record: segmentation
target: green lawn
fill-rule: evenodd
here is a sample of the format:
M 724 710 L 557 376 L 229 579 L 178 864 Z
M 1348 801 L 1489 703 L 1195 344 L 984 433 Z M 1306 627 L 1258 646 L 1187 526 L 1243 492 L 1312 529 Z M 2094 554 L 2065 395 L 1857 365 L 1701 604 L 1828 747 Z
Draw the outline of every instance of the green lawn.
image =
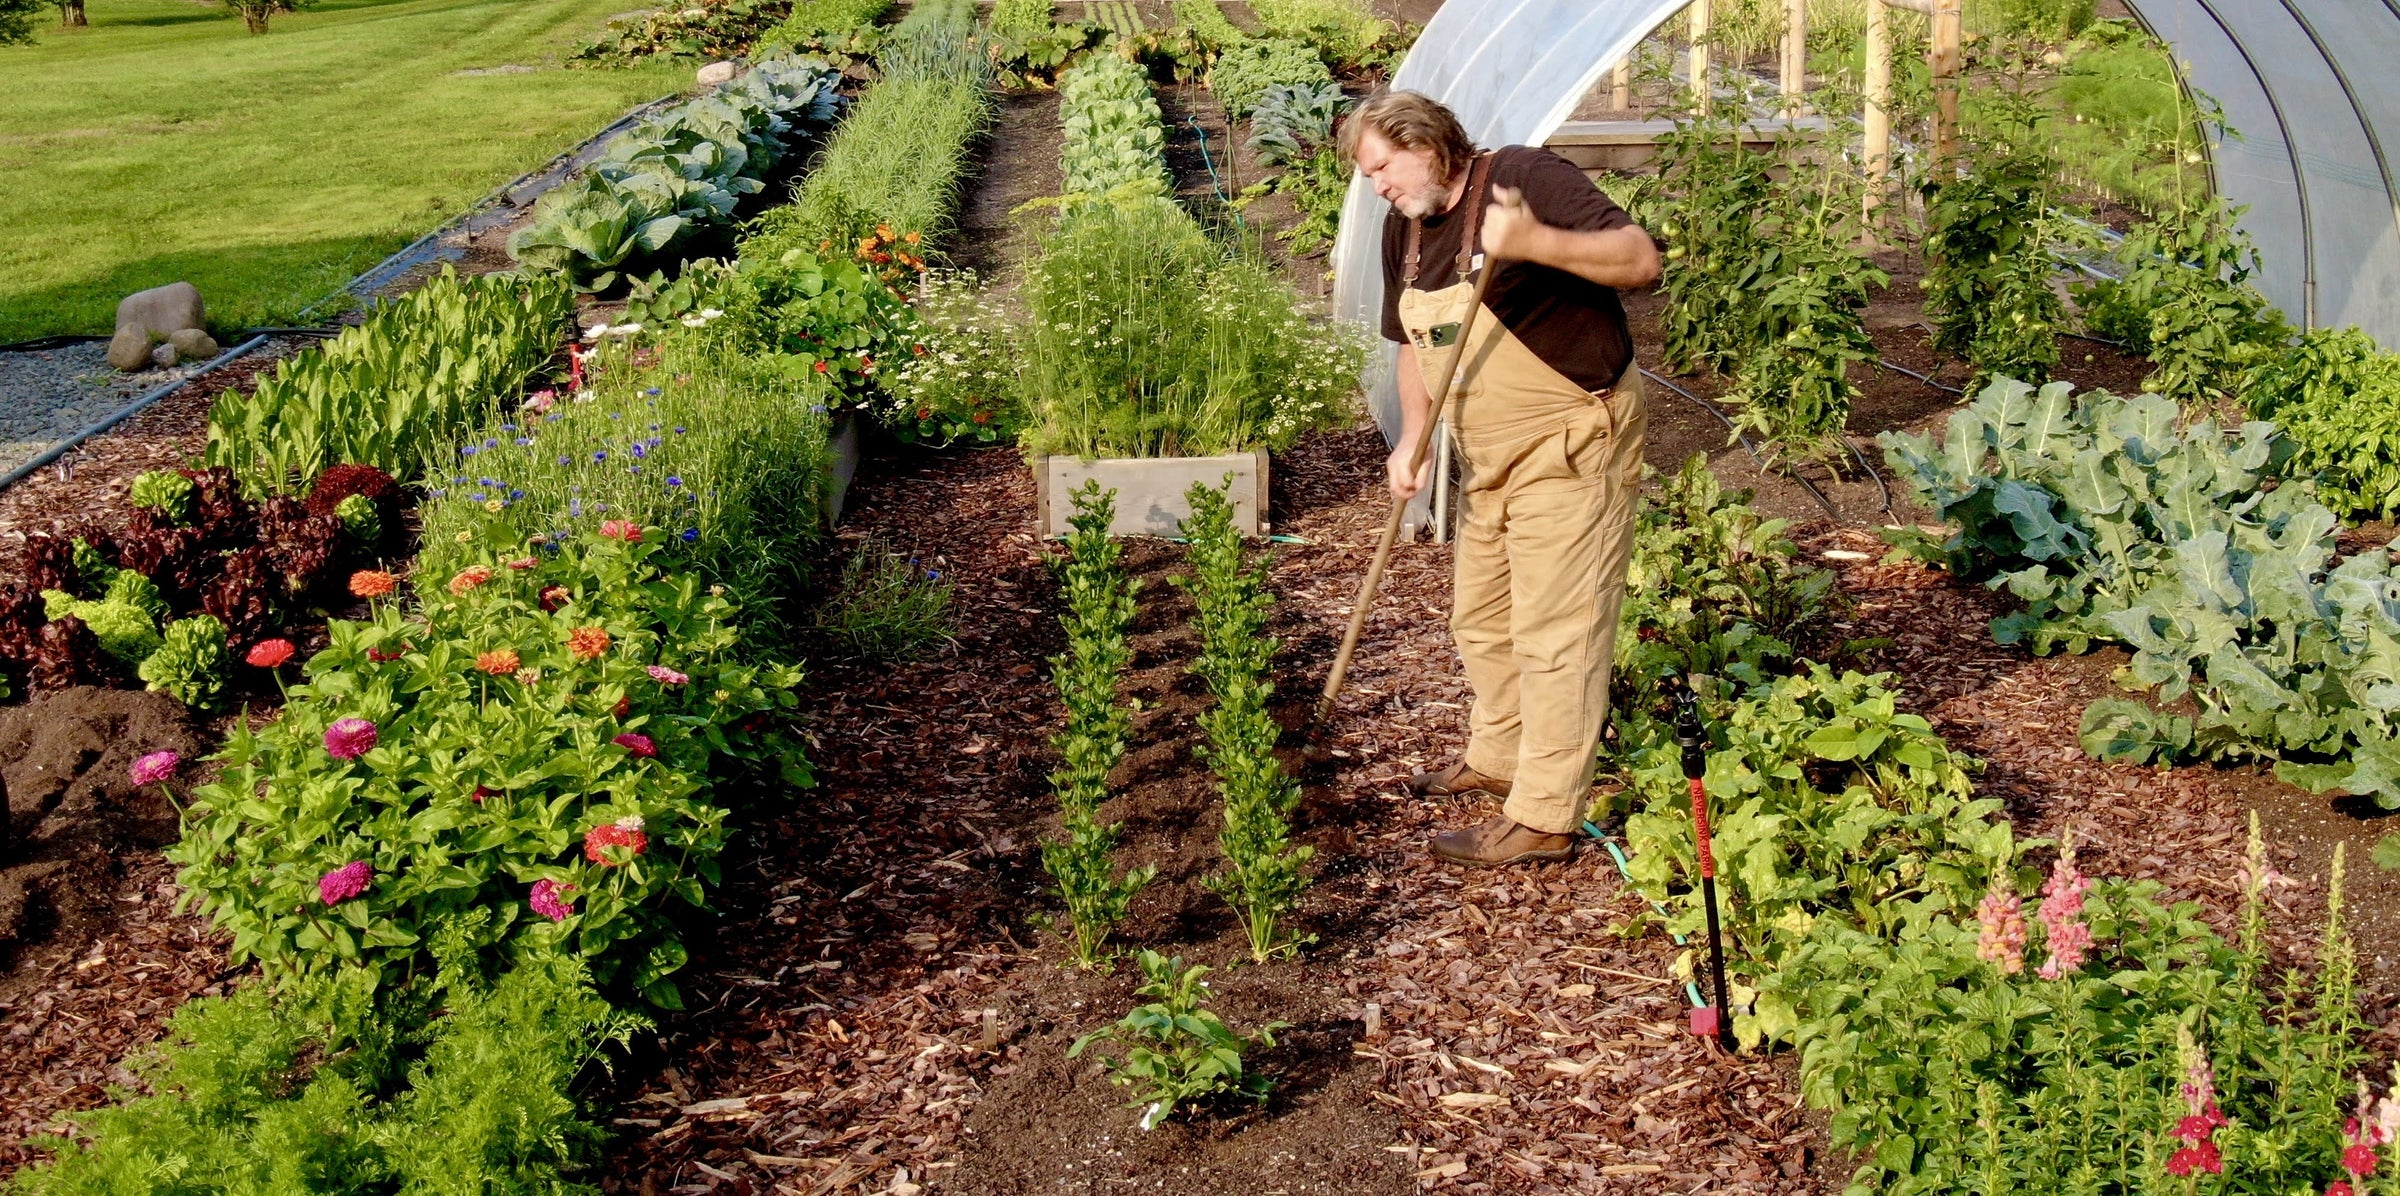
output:
M 602 128 L 632 106 L 690 84 L 690 66 L 568 71 L 562 54 L 594 35 L 606 17 L 642 5 L 642 0 L 329 0 L 305 12 L 276 14 L 266 36 L 251 36 L 223 8 L 190 0 L 90 0 L 88 30 L 43 29 L 33 47 L 0 49 L 0 207 L 10 225 L 0 243 L 0 342 L 62 332 L 108 333 L 117 300 L 130 291 L 182 279 L 198 286 L 219 328 L 290 322 L 307 305 L 498 186 Z M 535 67 L 531 72 L 459 74 L 502 66 Z

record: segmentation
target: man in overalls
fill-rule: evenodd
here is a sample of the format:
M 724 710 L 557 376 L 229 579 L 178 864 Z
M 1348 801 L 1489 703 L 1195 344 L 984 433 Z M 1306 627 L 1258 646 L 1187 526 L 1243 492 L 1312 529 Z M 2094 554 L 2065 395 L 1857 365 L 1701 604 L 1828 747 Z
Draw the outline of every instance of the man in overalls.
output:
M 1405 500 L 1429 483 L 1430 465 L 1410 477 L 1406 450 L 1431 418 L 1431 378 L 1460 336 L 1486 254 L 1500 263 L 1471 329 L 1446 414 L 1463 458 L 1451 628 L 1475 697 L 1469 742 L 1461 760 L 1408 781 L 1420 795 L 1486 793 L 1506 800 L 1499 817 L 1434 837 L 1435 855 L 1468 866 L 1568 858 L 1588 802 L 1626 576 L 1646 425 L 1641 381 L 1617 288 L 1651 285 L 1661 268 L 1654 241 L 1572 164 L 1545 149 L 1518 147 L 1478 152 L 1451 111 L 1421 94 L 1394 91 L 1368 100 L 1343 126 L 1340 144 L 1392 208 L 1383 227 L 1384 337 L 1400 343 L 1397 379 L 1403 415 L 1401 446 L 1388 461 L 1390 491 Z

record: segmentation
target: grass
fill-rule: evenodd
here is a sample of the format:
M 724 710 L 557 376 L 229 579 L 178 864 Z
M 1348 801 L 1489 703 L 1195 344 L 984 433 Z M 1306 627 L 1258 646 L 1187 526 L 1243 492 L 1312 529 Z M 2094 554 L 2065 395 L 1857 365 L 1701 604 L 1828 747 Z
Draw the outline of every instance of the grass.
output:
M 275 14 L 269 34 L 253 37 L 222 9 L 180 0 L 109 0 L 91 6 L 88 30 L 43 29 L 31 48 L 0 49 L 0 209 L 11 213 L 11 234 L 0 245 L 0 342 L 56 333 L 107 333 L 123 294 L 183 278 L 197 285 L 218 328 L 293 322 L 301 309 L 491 190 L 595 132 L 632 106 L 689 84 L 689 64 L 613 70 L 562 70 L 560 58 L 594 33 L 625 0 L 330 0 L 306 12 Z M 524 73 L 461 75 L 460 70 L 532 66 Z

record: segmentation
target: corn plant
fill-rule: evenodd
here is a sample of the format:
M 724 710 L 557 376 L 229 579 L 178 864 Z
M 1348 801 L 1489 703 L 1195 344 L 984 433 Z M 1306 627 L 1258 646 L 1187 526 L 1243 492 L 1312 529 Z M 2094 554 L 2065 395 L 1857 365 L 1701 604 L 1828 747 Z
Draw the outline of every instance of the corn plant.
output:
M 1234 1093 L 1263 1102 L 1272 1084 L 1266 1076 L 1245 1071 L 1243 1056 L 1254 1046 L 1274 1047 L 1273 1031 L 1286 1024 L 1274 1021 L 1248 1036 L 1236 1032 L 1200 1003 L 1212 993 L 1203 978 L 1211 969 L 1203 965 L 1184 967 L 1180 958 L 1166 958 L 1146 949 L 1137 958 L 1147 980 L 1135 993 L 1153 1001 L 1137 1007 L 1116 1023 L 1078 1038 L 1068 1050 L 1073 1059 L 1095 1042 L 1108 1042 L 1125 1049 L 1124 1058 L 1098 1057 L 1111 1069 L 1113 1082 L 1135 1088 L 1134 1106 L 1146 1106 L 1140 1125 L 1147 1131 L 1165 1120 L 1182 1103 L 1222 1093 Z
M 447 268 L 422 288 L 319 347 L 283 362 L 250 396 L 227 390 L 210 409 L 206 465 L 231 467 L 253 493 L 292 491 L 330 464 L 370 464 L 407 479 L 449 439 L 495 414 L 501 400 L 514 397 L 555 352 L 572 311 L 572 293 L 561 279 L 507 275 L 462 278 Z
M 1116 876 L 1112 856 L 1121 825 L 1100 823 L 1097 811 L 1107 795 L 1107 776 L 1124 754 L 1130 714 L 1117 702 L 1120 677 L 1132 658 L 1124 632 L 1133 617 L 1138 582 L 1122 573 L 1119 547 L 1109 536 L 1115 497 L 1092 480 L 1071 495 L 1074 507 L 1062 586 L 1069 610 L 1062 620 L 1068 638 L 1067 650 L 1052 659 L 1053 677 L 1067 710 L 1066 724 L 1052 741 L 1062 760 L 1051 779 L 1061 807 L 1063 840 L 1043 843 L 1042 860 L 1067 908 L 1072 933 L 1071 952 L 1079 967 L 1092 968 L 1104 958 L 1103 947 L 1112 927 L 1123 919 L 1130 901 L 1153 877 L 1156 869 L 1144 866 Z
M 1264 634 L 1274 599 L 1265 584 L 1265 563 L 1246 564 L 1226 491 L 1196 483 L 1186 495 L 1193 513 L 1182 525 L 1190 547 L 1191 575 L 1173 580 L 1194 598 L 1203 647 L 1191 670 L 1207 682 L 1217 704 L 1198 719 L 1209 740 L 1201 750 L 1216 774 L 1225 810 L 1220 842 L 1228 868 L 1207 883 L 1242 916 L 1254 958 L 1261 962 L 1302 944 L 1282 924 L 1310 881 L 1303 869 L 1314 849 L 1292 844 L 1287 818 L 1299 799 L 1299 789 L 1273 754 L 1280 731 L 1267 706 L 1274 689 L 1268 678 L 1276 642 Z

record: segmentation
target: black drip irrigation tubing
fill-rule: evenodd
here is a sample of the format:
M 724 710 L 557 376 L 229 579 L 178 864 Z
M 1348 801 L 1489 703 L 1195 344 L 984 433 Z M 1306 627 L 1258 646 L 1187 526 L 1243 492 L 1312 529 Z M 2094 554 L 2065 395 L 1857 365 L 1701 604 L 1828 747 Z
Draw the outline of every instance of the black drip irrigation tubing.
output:
M 108 336 L 84 334 L 63 334 L 33 338 L 23 341 L 0 344 L 0 352 L 35 352 L 81 344 L 105 342 L 113 339 Z M 238 341 L 267 336 L 299 336 L 327 338 L 337 335 L 344 329 L 339 324 L 297 327 L 257 327 L 242 329 L 232 334 L 231 338 Z
M 270 336 L 261 333 L 222 353 L 185 377 L 159 386 L 0 477 L 0 490 L 4 490 L 43 467 L 50 464 L 90 439 L 107 431 L 182 387 L 191 379 L 222 367 L 264 345 Z
M 1963 396 L 1966 392 L 1961 388 L 1953 387 L 1936 381 L 1925 374 L 1878 359 L 1876 363 L 1881 367 L 1914 379 L 1930 387 L 1950 394 Z
M 1715 416 L 1724 423 L 1757 464 L 1763 475 L 1769 470 L 1755 447 L 1722 411 L 1684 388 L 1644 367 L 1641 374 L 1646 378 L 1665 386 Z M 1809 492 L 1830 518 L 1838 522 L 1844 521 L 1838 510 L 1818 487 L 1801 475 L 1787 472 L 1783 475 L 1798 483 Z

